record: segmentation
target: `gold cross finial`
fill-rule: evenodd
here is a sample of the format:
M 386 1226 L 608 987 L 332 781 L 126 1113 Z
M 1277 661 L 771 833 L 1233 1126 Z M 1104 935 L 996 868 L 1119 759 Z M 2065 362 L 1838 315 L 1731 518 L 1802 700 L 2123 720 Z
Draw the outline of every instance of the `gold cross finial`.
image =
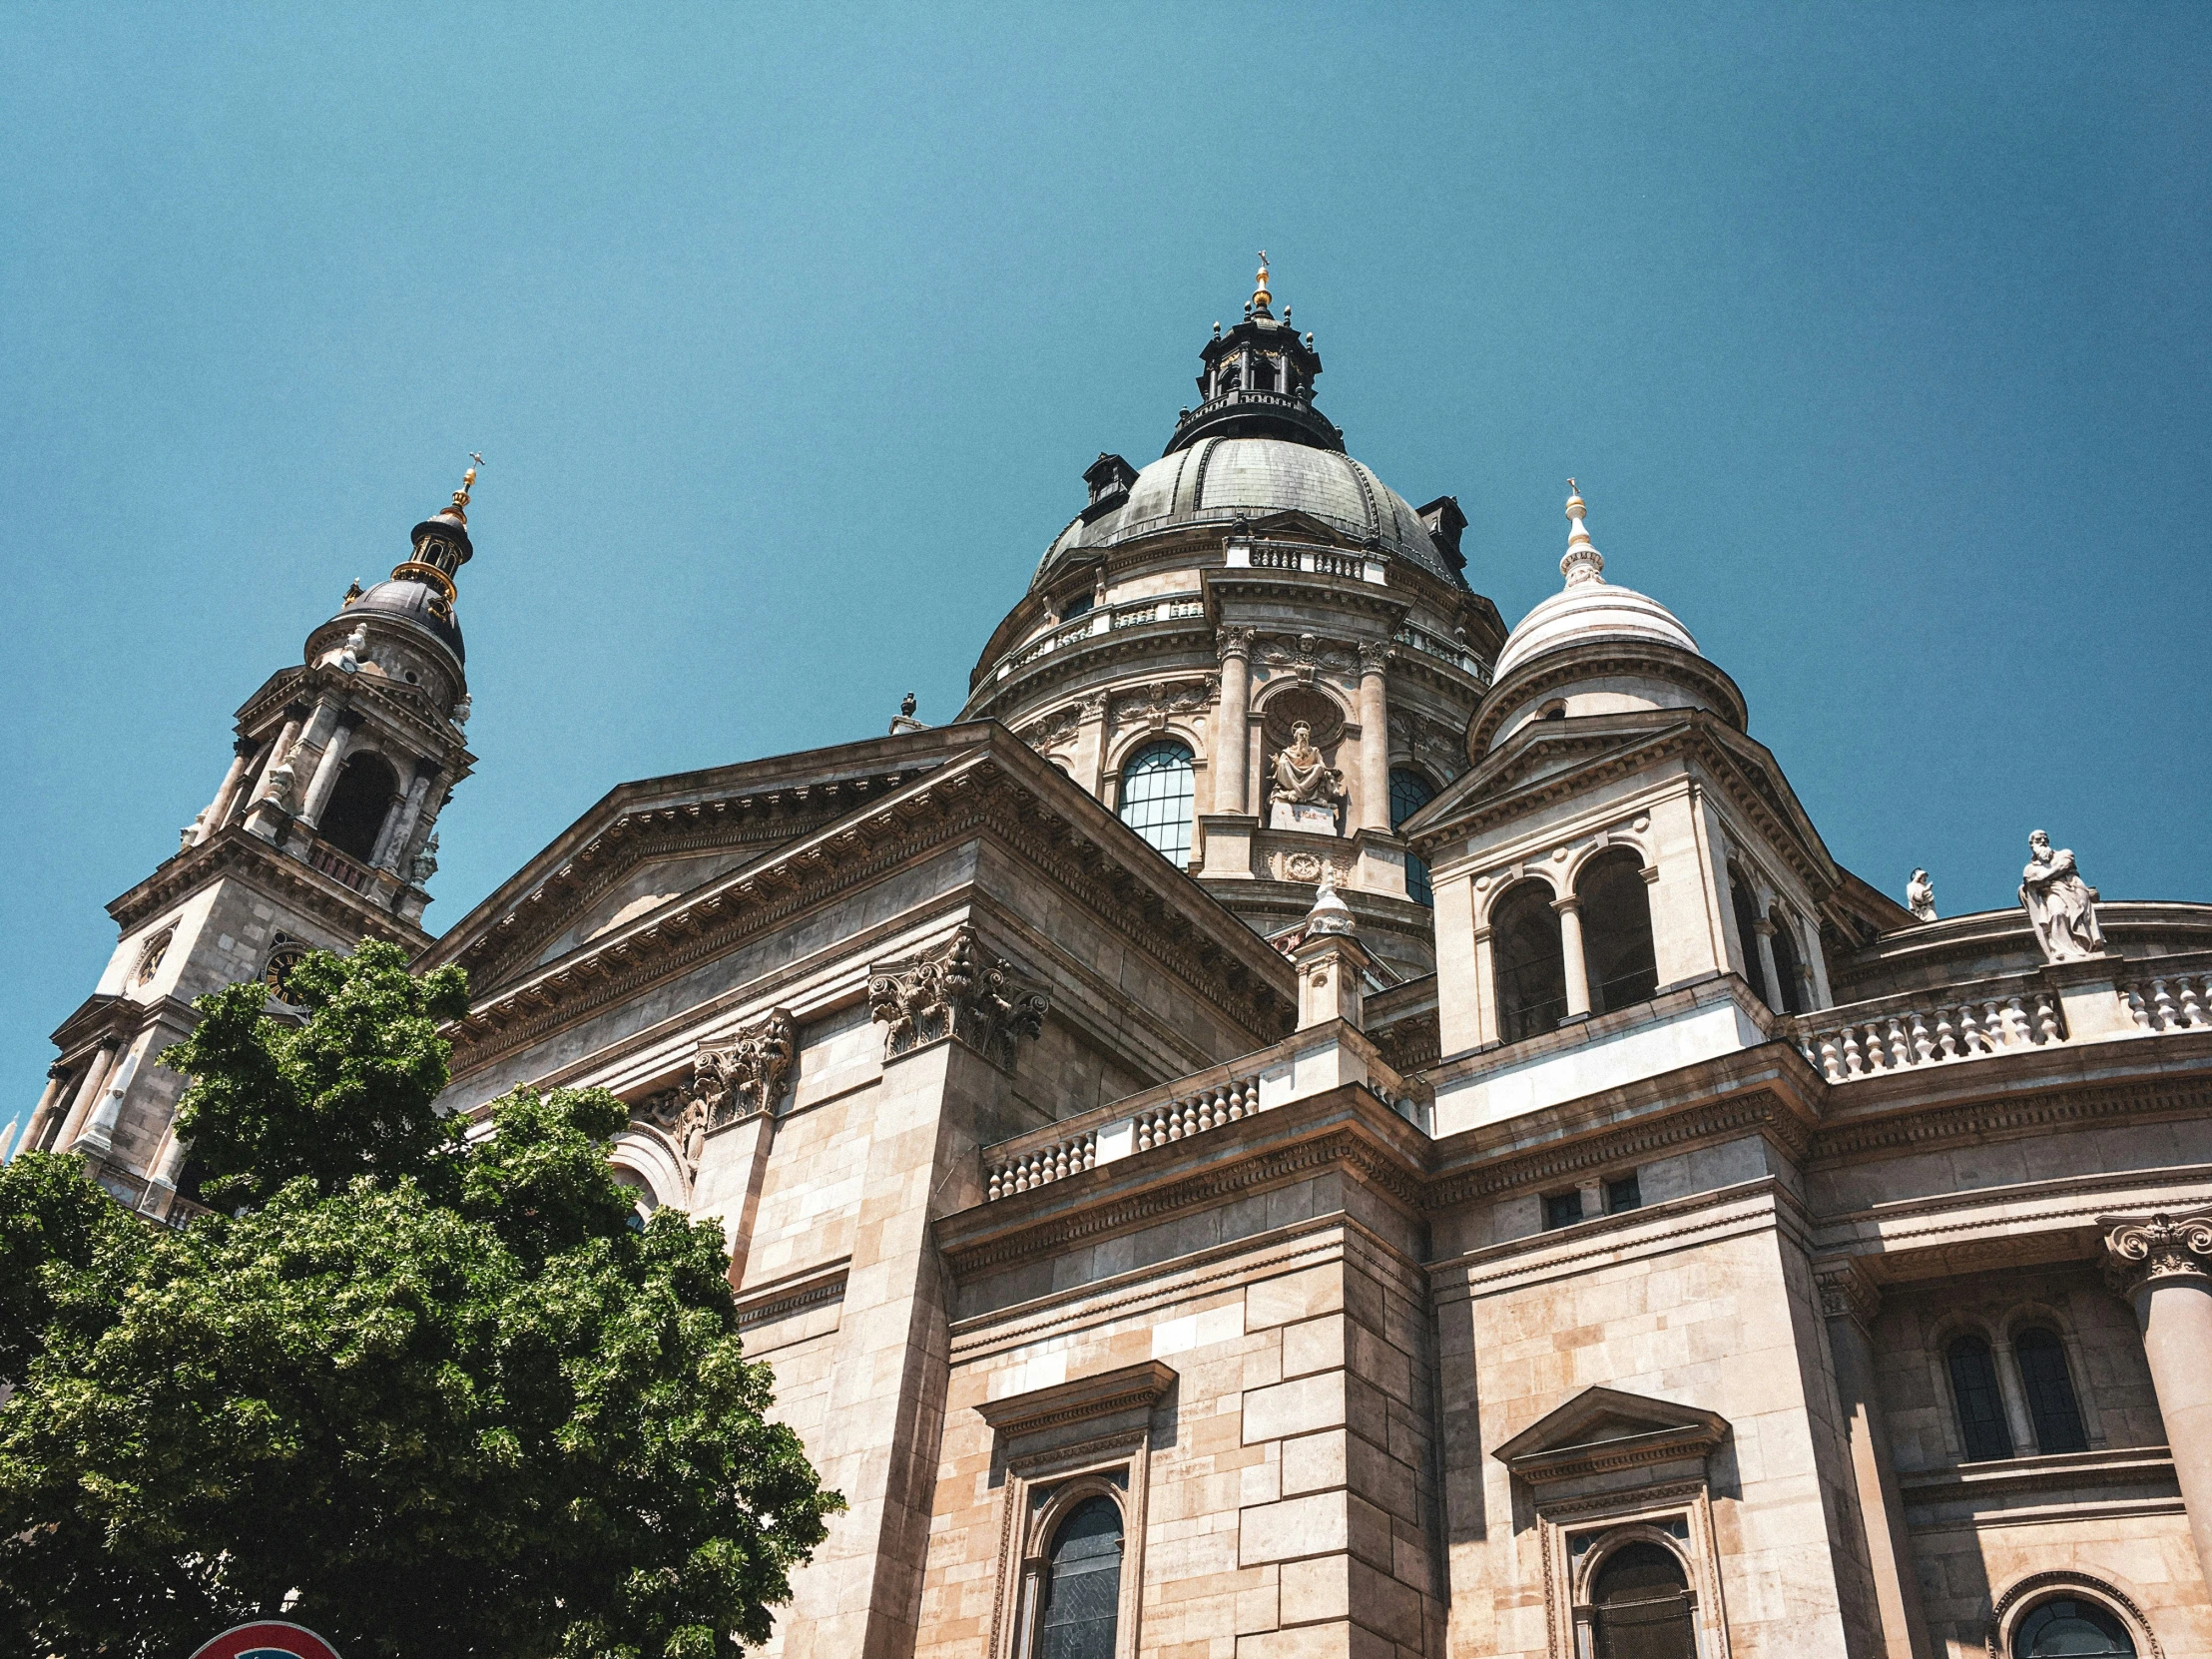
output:
M 1268 284 L 1269 280 L 1268 256 L 1265 250 L 1259 250 L 1260 263 L 1256 277 L 1256 289 L 1253 300 L 1255 306 L 1266 306 L 1272 297 Z
M 478 475 L 478 470 L 483 464 L 483 458 L 480 452 L 471 452 L 470 459 L 474 464 L 465 469 L 461 487 L 452 496 L 452 510 L 465 521 L 465 509 L 471 498 L 470 492 Z

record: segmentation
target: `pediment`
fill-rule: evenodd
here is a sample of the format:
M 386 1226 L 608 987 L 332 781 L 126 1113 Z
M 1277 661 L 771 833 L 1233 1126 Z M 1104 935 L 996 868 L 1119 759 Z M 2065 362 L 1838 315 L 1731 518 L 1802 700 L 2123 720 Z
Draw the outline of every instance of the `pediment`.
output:
M 1730 1426 L 1722 1415 L 1701 1407 L 1594 1385 L 1577 1394 L 1493 1450 L 1492 1455 L 1525 1479 L 1544 1481 L 1687 1458 L 1700 1458 L 1725 1438 Z
M 1255 536 L 1265 539 L 1280 539 L 1350 547 L 1360 545 L 1341 529 L 1301 510 L 1285 509 L 1247 518 L 1247 526 Z
M 425 965 L 456 961 L 469 970 L 473 995 L 482 996 L 675 906 L 703 887 L 870 808 L 903 783 L 943 763 L 946 746 L 931 732 L 623 785 L 596 805 L 426 952 Z

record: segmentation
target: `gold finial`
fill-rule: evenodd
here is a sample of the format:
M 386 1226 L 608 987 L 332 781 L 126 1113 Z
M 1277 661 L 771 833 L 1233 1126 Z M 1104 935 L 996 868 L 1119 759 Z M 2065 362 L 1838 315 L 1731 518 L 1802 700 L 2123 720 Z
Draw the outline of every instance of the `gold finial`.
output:
M 471 498 L 471 491 L 478 474 L 478 470 L 483 464 L 483 458 L 480 452 L 471 452 L 470 459 L 474 464 L 465 470 L 461 488 L 454 492 L 450 509 L 453 516 L 465 524 L 465 510 Z
M 1268 256 L 1265 250 L 1260 250 L 1259 255 L 1259 267 L 1256 276 L 1256 290 L 1252 301 L 1256 308 L 1268 306 L 1272 297 L 1268 284 L 1269 280 Z

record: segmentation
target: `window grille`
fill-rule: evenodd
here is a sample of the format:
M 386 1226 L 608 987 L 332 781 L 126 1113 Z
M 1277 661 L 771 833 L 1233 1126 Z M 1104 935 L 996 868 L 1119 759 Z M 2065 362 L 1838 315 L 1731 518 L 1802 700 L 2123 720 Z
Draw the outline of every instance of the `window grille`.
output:
M 2001 1398 L 1992 1353 L 1987 1343 L 1978 1337 L 1969 1335 L 1955 1339 L 1945 1351 L 1957 1417 L 1967 1461 L 2011 1458 L 2015 1453 Z
M 2021 1331 L 2014 1344 L 2015 1356 L 2039 1453 L 2075 1452 L 2088 1449 L 2088 1442 L 2060 1341 L 2052 1332 L 2040 1328 Z

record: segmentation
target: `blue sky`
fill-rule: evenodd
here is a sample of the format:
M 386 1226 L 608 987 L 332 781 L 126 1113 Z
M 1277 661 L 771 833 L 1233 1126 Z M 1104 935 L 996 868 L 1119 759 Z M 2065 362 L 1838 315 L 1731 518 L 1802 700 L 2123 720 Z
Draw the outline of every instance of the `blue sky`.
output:
M 1327 363 L 1320 400 L 1359 455 L 1408 498 L 1460 497 L 1472 580 L 1512 621 L 1557 584 L 1564 477 L 1580 478 L 1609 576 L 1664 598 L 1731 674 L 1837 856 L 1894 894 L 1926 862 L 1945 912 L 2011 903 L 2028 830 L 2046 827 L 2108 896 L 2212 897 L 2206 697 L 2212 8 L 2177 6 L 757 7 L 10 7 L 0 17 L 0 486 L 6 489 L 5 759 L 14 808 L 0 820 L 0 1124 L 36 1099 L 54 1026 L 89 992 L 114 939 L 102 905 L 153 869 L 221 780 L 232 712 L 452 488 L 468 449 L 486 453 L 462 593 L 481 767 L 447 811 L 430 924 L 447 925 L 615 782 L 878 734 L 906 689 L 939 721 L 1101 451 L 1159 453 L 1212 320 L 1235 316 L 1260 247 Z

